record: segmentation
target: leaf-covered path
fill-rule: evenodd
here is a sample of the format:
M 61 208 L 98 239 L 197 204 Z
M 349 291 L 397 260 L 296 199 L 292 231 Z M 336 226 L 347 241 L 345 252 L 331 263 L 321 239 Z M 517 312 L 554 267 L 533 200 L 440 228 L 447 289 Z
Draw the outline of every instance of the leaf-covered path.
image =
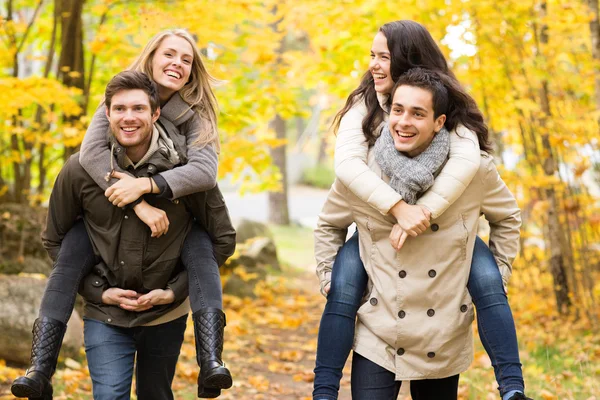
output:
M 314 363 L 318 326 L 325 300 L 319 293 L 312 260 L 310 232 L 297 232 L 292 235 L 276 232 L 285 266 L 256 289 L 257 298 L 245 299 L 224 295 L 224 303 L 227 316 L 226 339 L 224 358 L 234 377 L 234 388 L 223 392 L 222 400 L 307 400 L 311 399 Z M 600 335 L 597 330 L 589 330 L 582 319 L 572 318 L 568 320 L 559 317 L 547 303 L 550 292 L 524 290 L 530 283 L 517 275 L 509 295 L 518 330 L 520 348 L 526 383 L 530 396 L 539 400 L 600 400 Z M 460 377 L 459 400 L 498 400 L 497 387 L 489 359 L 476 338 L 474 362 L 469 370 Z M 91 399 L 91 384 L 83 354 L 80 363 L 69 359 L 61 361 L 55 377 L 56 399 Z M 198 368 L 196 364 L 192 324 L 190 319 L 174 382 L 175 399 L 195 399 Z M 9 390 L 9 382 L 25 370 L 8 367 L 0 359 L 0 399 L 12 399 Z M 344 372 L 340 400 L 350 400 L 349 362 Z

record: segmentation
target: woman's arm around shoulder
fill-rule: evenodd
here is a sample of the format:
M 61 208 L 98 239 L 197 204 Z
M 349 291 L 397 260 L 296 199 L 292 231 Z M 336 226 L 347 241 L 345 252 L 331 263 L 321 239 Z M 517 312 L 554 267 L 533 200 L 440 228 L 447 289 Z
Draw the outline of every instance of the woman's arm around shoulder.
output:
M 455 130 L 450 132 L 450 149 L 449 158 L 447 162 L 440 173 L 436 178 L 433 185 L 417 202 L 417 204 L 426 207 L 431 213 L 431 218 L 438 218 L 452 204 L 461 196 L 476 174 L 479 169 L 481 157 L 478 139 L 476 134 L 462 125 L 458 125 Z
M 176 199 L 194 193 L 206 191 L 215 187 L 217 174 L 218 160 L 215 148 L 211 143 L 201 147 L 196 143 L 202 129 L 208 129 L 207 124 L 196 112 L 194 116 L 180 126 L 180 132 L 186 136 L 187 152 L 188 162 L 184 165 L 160 173 L 167 183 L 172 192 L 172 199 Z
M 366 202 L 385 216 L 395 204 L 402 200 L 401 196 L 382 180 L 380 176 L 369 168 L 367 164 L 367 156 L 369 148 L 367 140 L 362 130 L 362 120 L 367 112 L 363 102 L 359 102 L 342 117 L 338 131 L 336 141 L 334 160 L 336 176 L 346 187 L 362 200 Z

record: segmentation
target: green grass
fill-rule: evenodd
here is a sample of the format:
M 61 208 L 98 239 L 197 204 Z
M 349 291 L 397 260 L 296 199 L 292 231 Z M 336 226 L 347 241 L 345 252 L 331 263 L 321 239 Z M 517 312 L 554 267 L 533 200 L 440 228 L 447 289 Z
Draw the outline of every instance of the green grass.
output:
M 302 183 L 307 185 L 316 187 L 324 189 L 329 189 L 335 179 L 335 174 L 333 169 L 329 166 L 320 164 L 313 167 L 308 168 L 304 170 L 302 179 Z
M 282 264 L 293 269 L 300 269 L 305 270 L 309 267 L 315 265 L 314 256 L 313 230 L 309 228 L 298 226 L 289 226 L 269 225 L 269 229 L 273 232 L 273 237 L 277 248 L 278 256 Z

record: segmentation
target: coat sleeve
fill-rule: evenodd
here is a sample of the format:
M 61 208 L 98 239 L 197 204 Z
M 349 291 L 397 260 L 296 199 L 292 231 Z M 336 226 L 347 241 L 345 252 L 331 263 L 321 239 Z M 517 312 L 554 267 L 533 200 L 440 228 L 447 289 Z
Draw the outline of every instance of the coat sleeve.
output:
M 350 206 L 346 200 L 347 194 L 347 189 L 337 179 L 332 186 L 322 210 L 318 218 L 317 226 L 314 232 L 316 266 L 316 272 L 320 282 L 321 292 L 325 296 L 324 288 L 331 280 L 331 273 L 333 264 L 339 250 L 345 242 L 348 228 L 353 222 L 353 215 L 350 209 Z
M 110 128 L 108 119 L 105 112 L 106 106 L 102 103 L 97 109 L 82 141 L 79 156 L 79 161 L 81 165 L 99 187 L 100 186 L 104 191 L 118 180 L 113 178 L 108 181 L 106 179 L 107 174 L 112 173 L 112 167 L 116 171 L 130 175 L 132 175 L 120 168 L 116 162 L 111 166 L 111 161 L 112 155 L 110 149 L 107 135 Z
M 168 283 L 167 282 L 167 287 L 171 289 L 174 293 L 175 298 L 173 302 L 179 302 L 184 300 L 189 294 L 189 281 L 188 274 L 186 270 L 182 270 L 170 279 Z
M 188 162 L 184 165 L 160 173 L 170 187 L 174 199 L 189 195 L 194 193 L 206 191 L 215 187 L 216 183 L 218 164 L 218 158 L 214 146 L 210 144 L 200 147 L 196 142 L 202 129 L 206 129 L 205 124 L 196 113 L 192 118 L 181 125 L 180 129 L 186 138 Z
M 517 255 L 519 250 L 519 244 L 521 221 L 521 212 L 514 197 L 504 182 L 499 175 L 494 163 L 490 160 L 485 178 L 483 200 L 481 210 L 490 224 L 490 235 L 489 246 L 495 258 L 501 273 L 504 285 L 506 287 L 512 273 L 512 263 Z
M 424 206 L 430 210 L 433 219 L 439 217 L 452 204 L 461 196 L 476 174 L 480 166 L 480 150 L 477 136 L 471 131 L 460 124 L 456 129 L 450 133 L 450 149 L 449 158 L 439 175 L 435 179 L 433 186 L 422 196 L 419 199 L 416 204 Z
M 340 123 L 337 135 L 334 158 L 335 170 L 336 177 L 354 194 L 384 215 L 388 214 L 389 210 L 403 198 L 367 166 L 368 143 L 362 131 L 362 120 L 366 111 L 363 103 L 356 105 L 345 114 Z
M 75 169 L 80 168 L 77 155 L 73 155 L 67 162 L 59 174 L 54 184 L 49 203 L 46 224 L 42 232 L 42 242 L 51 259 L 55 262 L 59 252 L 62 240 L 78 219 L 82 216 L 83 212 L 79 196 L 76 173 Z
M 108 283 L 105 278 L 98 276 L 94 271 L 84 277 L 81 281 L 78 292 L 86 301 L 97 304 L 102 304 L 102 295 L 105 290 L 108 289 Z

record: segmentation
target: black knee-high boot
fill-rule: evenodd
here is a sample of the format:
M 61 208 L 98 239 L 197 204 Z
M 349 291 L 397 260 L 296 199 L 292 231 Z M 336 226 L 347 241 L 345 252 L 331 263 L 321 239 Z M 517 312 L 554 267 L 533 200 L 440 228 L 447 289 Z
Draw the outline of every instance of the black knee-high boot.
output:
M 222 359 L 222 355 L 224 339 L 224 329 L 226 322 L 224 312 L 217 308 L 203 308 L 193 314 L 194 329 L 195 337 L 197 360 L 201 370 L 198 379 L 198 398 L 213 398 L 218 397 L 221 393 L 221 389 L 227 389 L 231 387 L 233 382 L 230 372 L 224 365 Z
M 50 381 L 55 371 L 58 357 L 67 325 L 61 321 L 46 317 L 42 317 L 35 320 L 32 331 L 33 335 L 31 355 L 31 363 L 27 371 L 25 376 L 18 377 L 13 383 L 11 387 L 11 391 L 16 397 L 45 400 L 52 399 L 53 389 Z

